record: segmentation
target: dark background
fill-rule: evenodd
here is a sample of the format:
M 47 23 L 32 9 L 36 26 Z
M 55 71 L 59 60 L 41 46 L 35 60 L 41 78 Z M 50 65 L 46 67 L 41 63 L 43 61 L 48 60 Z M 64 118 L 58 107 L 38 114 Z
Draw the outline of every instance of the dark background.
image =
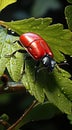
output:
M 64 10 L 67 4 L 68 5 L 68 2 L 66 0 L 52 0 L 52 1 L 55 1 L 55 4 L 58 3 L 58 7 L 56 7 L 54 8 L 53 5 L 51 6 L 51 4 L 50 4 L 50 7 L 48 7 L 48 9 L 45 10 L 43 9 L 44 11 L 41 13 L 41 15 L 40 14 L 38 15 L 38 13 L 41 10 L 41 5 L 42 5 L 42 8 L 45 8 L 45 7 L 43 7 L 43 5 L 42 5 L 42 1 L 40 5 L 40 10 L 38 10 L 38 8 L 35 5 L 36 4 L 36 0 L 17 0 L 17 2 L 13 4 L 8 6 L 6 8 L 2 10 L 2 12 L 0 13 L 0 18 L 1 20 L 5 20 L 5 21 L 11 21 L 11 20 L 20 20 L 20 19 L 24 19 L 24 18 L 36 17 L 37 18 L 37 17 L 50 17 L 53 18 L 53 23 L 63 23 L 65 27 L 68 25 L 66 24 L 65 16 L 64 16 Z M 37 13 L 33 13 L 34 7 Z M 48 2 L 48 1 L 50 1 L 50 0 L 48 0 L 48 1 L 46 0 L 45 1 L 47 1 L 47 3 L 50 3 L 50 2 Z M 41 0 L 44 1 L 44 0 Z M 37 0 L 38 1 L 38 0 Z M 36 9 L 37 9 L 37 10 Z M 37 11 L 38 11 L 38 12 Z

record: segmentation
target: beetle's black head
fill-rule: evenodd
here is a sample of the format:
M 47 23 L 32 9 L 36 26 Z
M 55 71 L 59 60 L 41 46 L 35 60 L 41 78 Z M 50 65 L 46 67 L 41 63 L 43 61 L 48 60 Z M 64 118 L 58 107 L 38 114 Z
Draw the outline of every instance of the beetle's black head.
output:
M 48 71 L 52 71 L 54 69 L 56 62 L 52 59 L 54 58 L 51 58 L 48 54 L 44 56 L 41 61 L 43 62 L 41 63 L 45 66 L 43 67 L 46 67 L 50 70 Z

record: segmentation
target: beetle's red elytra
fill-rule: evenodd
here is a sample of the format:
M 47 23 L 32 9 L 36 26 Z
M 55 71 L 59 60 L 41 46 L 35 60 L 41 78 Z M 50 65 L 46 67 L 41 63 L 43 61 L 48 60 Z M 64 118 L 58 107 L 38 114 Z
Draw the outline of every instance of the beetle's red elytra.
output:
M 24 47 L 25 47 L 26 50 L 34 60 L 39 61 L 41 61 L 44 66 L 45 67 L 49 68 L 50 72 L 51 71 L 53 70 L 56 63 L 53 58 L 54 56 L 52 51 L 47 43 L 42 37 L 37 34 L 29 32 L 30 33 L 26 33 L 21 35 L 19 41 L 20 39 L 20 44 Z
M 35 60 L 39 60 L 47 54 L 53 58 L 53 54 L 49 46 L 43 38 L 37 34 L 33 33 L 24 33 L 26 34 L 22 34 L 20 37 L 20 43 L 21 43 L 23 47 L 25 47 L 27 51 Z

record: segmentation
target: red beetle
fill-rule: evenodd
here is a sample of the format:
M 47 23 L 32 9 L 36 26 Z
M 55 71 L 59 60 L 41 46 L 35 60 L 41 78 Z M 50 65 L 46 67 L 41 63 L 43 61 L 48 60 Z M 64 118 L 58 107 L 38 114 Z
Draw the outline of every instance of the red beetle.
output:
M 53 70 L 56 63 L 53 58 L 54 57 L 52 52 L 49 46 L 45 40 L 40 36 L 37 34 L 29 32 L 29 33 L 22 34 L 20 37 L 19 42 L 24 48 L 25 46 L 25 50 L 20 50 L 22 49 L 18 50 L 17 50 L 10 55 L 8 56 L 13 56 L 16 52 L 20 52 L 23 53 L 28 52 L 29 55 L 30 53 L 30 55 L 33 59 L 37 61 L 37 66 L 38 64 L 37 69 L 36 71 L 40 70 L 40 68 L 38 68 L 40 61 L 41 61 L 43 65 L 43 69 L 44 67 L 49 69 L 49 71 L 52 71 Z
M 21 35 L 20 38 L 20 42 L 22 46 L 26 48 L 26 51 L 30 54 L 33 59 L 37 61 L 41 61 L 44 66 L 45 67 L 49 68 L 50 71 L 52 71 L 56 63 L 53 59 L 53 57 L 54 57 L 52 52 L 49 46 L 45 40 L 40 36 L 37 34 L 33 33 L 29 32 L 31 33 L 26 33 Z

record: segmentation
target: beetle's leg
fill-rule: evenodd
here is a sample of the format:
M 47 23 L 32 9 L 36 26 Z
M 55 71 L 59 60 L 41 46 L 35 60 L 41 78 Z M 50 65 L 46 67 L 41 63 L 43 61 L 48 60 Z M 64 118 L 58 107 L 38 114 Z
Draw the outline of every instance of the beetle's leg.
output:
M 65 67 L 69 67 L 69 63 L 65 62 L 61 62 L 63 63 L 56 63 L 55 67 L 57 68 L 58 72 L 61 72 L 61 69 L 59 68 L 63 68 L 64 70 Z
M 25 72 L 25 61 L 31 59 L 30 55 L 26 55 L 24 58 L 24 63 L 23 67 L 22 76 Z M 28 54 L 27 52 L 26 54 Z
M 62 64 L 60 63 L 58 64 L 56 64 L 55 67 L 57 68 L 58 72 L 62 73 L 61 72 L 61 70 L 62 66 L 67 65 L 69 64 L 63 63 Z
M 39 60 L 35 66 L 35 77 L 34 81 L 36 82 L 37 78 L 37 73 L 38 75 L 39 71 L 40 66 L 39 68 L 40 63 Z
M 22 78 L 25 73 L 25 61 L 24 59 L 23 69 L 20 76 L 19 80 L 20 82 Z
M 22 53 L 27 53 L 26 50 L 18 49 L 20 50 L 17 50 L 10 54 L 4 56 L 7 58 L 10 57 L 8 58 L 12 57 L 16 57 L 14 56 L 17 52 Z
M 24 60 L 23 68 L 20 79 L 19 78 L 20 82 L 23 76 L 24 73 L 25 75 L 25 64 L 26 60 L 30 60 L 31 58 L 31 56 L 27 54 L 29 53 L 26 52 L 27 55 L 25 55 Z
M 70 64 L 66 62 L 62 62 L 57 65 L 61 68 L 66 65 L 68 65 Z
M 16 43 L 20 44 L 19 40 L 14 40 L 16 41 L 11 42 L 11 44 L 15 44 Z
M 11 43 L 13 44 L 17 43 L 22 47 L 23 47 L 20 42 L 21 41 L 17 40 Z

